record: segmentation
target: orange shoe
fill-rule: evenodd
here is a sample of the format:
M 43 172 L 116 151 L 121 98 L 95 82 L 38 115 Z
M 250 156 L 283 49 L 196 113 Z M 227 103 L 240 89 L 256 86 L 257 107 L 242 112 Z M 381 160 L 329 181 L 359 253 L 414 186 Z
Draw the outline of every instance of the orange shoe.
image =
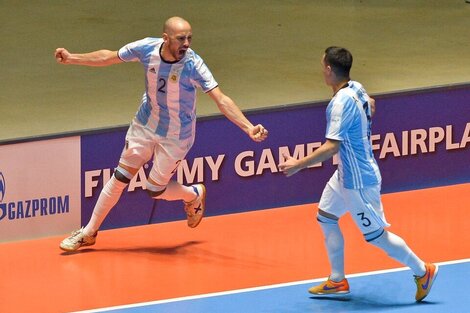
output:
M 319 285 L 311 287 L 308 291 L 312 294 L 319 295 L 341 294 L 347 294 L 350 292 L 349 289 L 349 285 L 347 279 L 344 279 L 339 282 L 335 282 L 328 278 L 329 279 L 325 282 L 324 282 Z
M 436 277 L 437 277 L 438 271 L 438 266 L 434 264 L 430 263 L 426 263 L 425 265 L 426 271 L 425 275 L 421 277 L 414 276 L 417 287 L 417 290 L 415 298 L 417 302 L 419 302 L 423 300 L 429 293 Z

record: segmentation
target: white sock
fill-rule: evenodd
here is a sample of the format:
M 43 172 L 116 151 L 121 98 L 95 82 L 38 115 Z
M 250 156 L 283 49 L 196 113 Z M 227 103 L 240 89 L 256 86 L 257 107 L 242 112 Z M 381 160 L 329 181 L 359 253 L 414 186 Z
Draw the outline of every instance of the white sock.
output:
M 114 175 L 113 175 L 103 188 L 98 199 L 96 203 L 90 220 L 84 229 L 84 233 L 90 236 L 94 234 L 98 230 L 105 218 L 113 207 L 114 207 L 120 198 L 123 191 L 127 185 L 127 184 L 120 181 L 116 179 Z
M 409 267 L 413 271 L 414 275 L 418 276 L 422 276 L 426 273 L 425 264 L 422 260 L 418 258 L 414 252 L 410 249 L 402 238 L 390 232 L 385 231 L 380 237 L 376 239 L 369 242 L 385 251 L 389 256 L 401 263 Z
M 197 195 L 193 188 L 190 186 L 185 186 L 177 182 L 178 181 L 171 180 L 166 187 L 166 190 L 160 195 L 155 198 L 158 199 L 163 199 L 169 201 L 178 200 L 182 200 L 186 202 L 189 202 L 193 200 L 197 197 Z
M 319 222 L 325 238 L 325 243 L 326 247 L 331 268 L 331 272 L 330 279 L 336 282 L 342 281 L 345 277 L 344 268 L 344 239 L 341 231 L 337 222 L 335 223 L 331 223 Z

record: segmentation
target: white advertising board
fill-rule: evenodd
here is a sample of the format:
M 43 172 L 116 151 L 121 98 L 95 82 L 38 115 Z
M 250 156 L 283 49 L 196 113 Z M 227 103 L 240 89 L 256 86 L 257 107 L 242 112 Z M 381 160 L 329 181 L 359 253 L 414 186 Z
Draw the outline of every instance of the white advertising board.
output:
M 80 226 L 81 211 L 80 184 L 80 136 L 22 143 L 0 146 L 0 242 L 31 239 L 68 233 Z

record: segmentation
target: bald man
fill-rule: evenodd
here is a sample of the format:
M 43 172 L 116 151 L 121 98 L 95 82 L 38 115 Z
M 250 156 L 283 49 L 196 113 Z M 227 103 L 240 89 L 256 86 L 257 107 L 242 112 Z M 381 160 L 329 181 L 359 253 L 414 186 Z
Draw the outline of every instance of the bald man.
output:
M 81 247 L 95 244 L 98 229 L 105 218 L 118 201 L 123 191 L 141 167 L 153 157 L 153 166 L 150 172 L 146 186 L 149 195 L 154 199 L 183 200 L 187 218 L 188 226 L 194 228 L 200 223 L 205 211 L 206 190 L 203 184 L 184 186 L 171 179 L 179 164 L 185 157 L 194 142 L 196 115 L 196 89 L 200 88 L 211 97 L 223 114 L 256 142 L 262 141 L 267 137 L 268 131 L 260 124 L 254 126 L 245 116 L 231 98 L 223 93 L 202 58 L 191 49 L 192 31 L 190 23 L 180 17 L 171 17 L 164 24 L 162 38 L 154 38 L 150 37 L 127 44 L 117 51 L 103 50 L 80 54 L 71 53 L 62 47 L 55 50 L 56 61 L 61 64 L 67 64 L 91 66 L 106 66 L 126 62 L 139 62 L 144 66 L 146 88 L 139 108 L 126 134 L 125 145 L 117 167 L 113 175 L 103 188 L 95 206 L 90 220 L 86 226 L 75 231 L 61 242 L 60 249 L 67 251 L 74 251 Z

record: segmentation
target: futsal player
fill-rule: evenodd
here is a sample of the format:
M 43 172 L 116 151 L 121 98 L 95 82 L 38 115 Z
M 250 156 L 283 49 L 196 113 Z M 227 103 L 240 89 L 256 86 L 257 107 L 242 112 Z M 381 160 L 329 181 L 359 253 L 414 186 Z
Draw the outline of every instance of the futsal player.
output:
M 331 270 L 328 280 L 309 289 L 310 293 L 317 295 L 332 294 L 346 294 L 350 291 L 344 268 L 344 239 L 337 221 L 348 211 L 363 234 L 366 241 L 384 250 L 389 256 L 410 268 L 414 274 L 417 289 L 415 297 L 416 301 L 422 301 L 429 293 L 438 272 L 438 265 L 423 262 L 407 245 L 404 240 L 386 229 L 389 225 L 386 221 L 380 197 L 381 175 L 371 147 L 371 118 L 375 109 L 375 101 L 370 98 L 361 84 L 350 79 L 350 70 L 353 60 L 351 53 L 346 49 L 338 47 L 330 47 L 325 50 L 321 63 L 325 83 L 333 89 L 333 97 L 326 108 L 327 122 L 325 143 L 309 155 L 298 160 L 286 155 L 285 160 L 278 166 L 288 177 L 309 166 L 326 160 L 339 153 L 338 167 L 324 189 L 319 204 L 317 219 L 323 232 Z
M 105 218 L 118 201 L 123 191 L 141 167 L 153 157 L 153 166 L 150 172 L 146 188 L 150 196 L 155 199 L 174 200 L 183 200 L 186 213 L 188 226 L 194 228 L 199 224 L 204 214 L 206 191 L 203 184 L 184 186 L 171 179 L 181 160 L 185 158 L 195 139 L 196 109 L 196 89 L 200 88 L 213 99 L 221 112 L 232 122 L 244 131 L 252 140 L 259 142 L 267 138 L 268 132 L 261 124 L 254 126 L 244 115 L 232 99 L 223 93 L 202 58 L 191 49 L 192 35 L 191 25 L 181 17 L 171 17 L 164 24 L 162 38 L 147 38 L 127 44 L 117 51 L 102 50 L 81 54 L 73 54 L 63 48 L 56 49 L 55 54 L 56 61 L 61 64 L 69 64 L 89 66 L 106 66 L 126 62 L 140 62 L 145 70 L 145 91 L 139 108 L 126 134 L 125 143 L 117 168 L 111 178 L 104 186 L 94 208 L 91 218 L 86 226 L 74 232 L 60 243 L 60 248 L 66 251 L 74 251 L 81 247 L 95 244 L 98 230 Z

